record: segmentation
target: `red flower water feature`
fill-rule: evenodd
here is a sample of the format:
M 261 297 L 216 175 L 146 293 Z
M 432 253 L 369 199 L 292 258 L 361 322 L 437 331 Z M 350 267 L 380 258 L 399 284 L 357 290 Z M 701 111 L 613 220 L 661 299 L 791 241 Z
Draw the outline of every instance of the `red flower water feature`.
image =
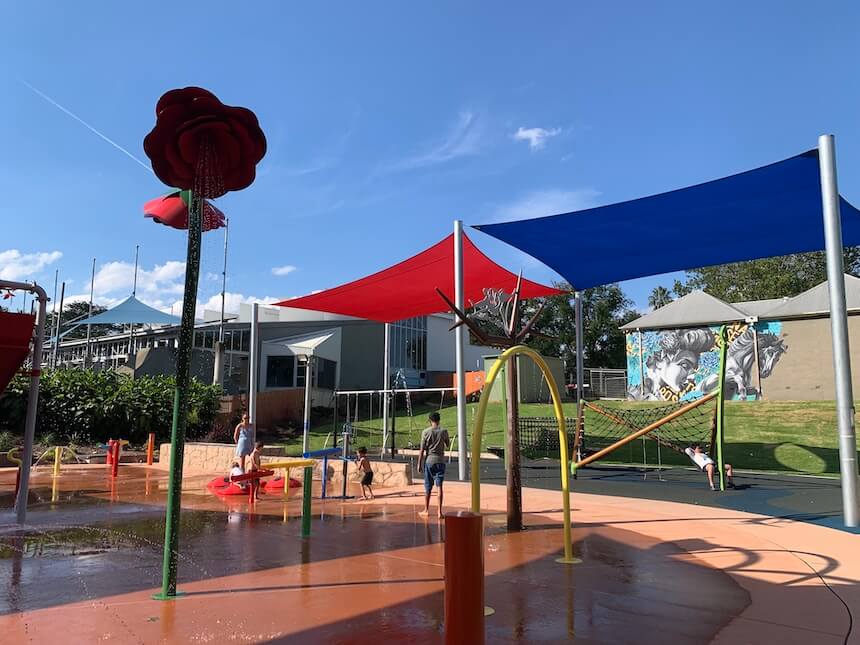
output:
M 181 230 L 188 230 L 188 214 L 187 191 L 175 191 L 169 194 L 147 201 L 143 208 L 145 217 L 152 218 L 155 222 Z M 212 204 L 206 201 L 203 208 L 202 231 L 204 232 L 227 226 L 224 213 Z
M 225 105 L 211 92 L 196 86 L 167 91 L 156 104 L 156 125 L 144 140 L 144 149 L 158 178 L 167 185 L 193 191 L 202 198 L 216 198 L 227 192 L 244 189 L 254 181 L 257 165 L 266 153 L 266 139 L 253 112 L 245 108 Z

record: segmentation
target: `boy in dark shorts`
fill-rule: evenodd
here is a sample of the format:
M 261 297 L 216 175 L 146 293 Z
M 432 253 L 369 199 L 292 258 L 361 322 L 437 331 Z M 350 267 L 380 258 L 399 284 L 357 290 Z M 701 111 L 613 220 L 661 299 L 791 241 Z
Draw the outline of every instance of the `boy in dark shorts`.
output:
M 443 517 L 443 485 L 446 467 L 445 460 L 445 452 L 450 446 L 450 440 L 447 430 L 440 427 L 440 415 L 434 412 L 429 415 L 430 426 L 422 432 L 418 465 L 423 472 L 425 489 L 425 508 L 421 515 L 425 516 L 429 515 L 430 498 L 434 484 L 439 488 L 439 518 Z
M 362 499 L 373 499 L 374 497 L 371 486 L 373 478 L 373 473 L 370 461 L 367 456 L 367 447 L 360 447 L 358 450 L 358 458 L 356 464 L 358 469 L 363 473 L 361 481 L 362 493 Z

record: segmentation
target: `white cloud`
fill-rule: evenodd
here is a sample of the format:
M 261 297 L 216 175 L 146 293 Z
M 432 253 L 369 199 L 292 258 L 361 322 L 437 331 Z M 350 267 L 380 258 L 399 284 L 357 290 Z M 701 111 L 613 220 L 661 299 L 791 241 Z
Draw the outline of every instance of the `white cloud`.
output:
M 509 204 L 496 208 L 488 223 L 535 218 L 590 208 L 596 206 L 596 199 L 601 193 L 589 187 L 571 190 L 551 189 L 532 192 Z
M 212 272 L 207 272 L 205 275 L 205 280 L 210 281 L 220 281 L 222 278 L 221 274 L 216 273 Z
M 538 150 L 544 147 L 547 139 L 556 136 L 561 133 L 561 128 L 553 128 L 547 129 L 539 127 L 531 128 L 526 128 L 520 127 L 512 136 L 515 141 L 528 141 L 530 150 Z
M 0 251 L 0 279 L 18 281 L 32 279 L 46 267 L 62 258 L 62 253 L 58 251 L 30 253 L 26 254 L 14 249 L 4 251 Z
M 425 151 L 398 161 L 385 169 L 389 171 L 397 171 L 406 170 L 444 163 L 462 157 L 479 153 L 483 127 L 480 117 L 472 111 L 466 110 L 459 113 L 456 123 L 450 129 L 442 141 L 435 144 Z
M 139 268 L 137 278 L 137 289 L 138 295 L 145 295 L 152 299 L 159 299 L 166 295 L 181 295 L 184 290 L 185 263 L 177 260 L 172 260 L 160 265 L 156 265 L 150 270 Z M 107 296 L 125 291 L 129 296 L 134 286 L 134 264 L 115 260 L 102 265 L 96 272 L 93 289 L 97 296 Z
M 271 271 L 272 275 L 277 276 L 284 276 L 288 275 L 296 270 L 296 267 L 292 265 L 286 265 L 278 267 L 272 267 Z
M 272 304 L 281 301 L 282 298 L 267 296 L 263 297 L 249 296 L 239 293 L 225 292 L 225 312 L 238 313 L 240 309 L 240 304 L 250 304 L 254 303 L 267 304 Z M 204 309 L 216 311 L 220 311 L 221 303 L 221 295 L 219 293 L 212 296 L 205 302 L 198 302 L 197 309 L 199 315 L 201 315 Z M 181 300 L 179 304 L 181 308 Z

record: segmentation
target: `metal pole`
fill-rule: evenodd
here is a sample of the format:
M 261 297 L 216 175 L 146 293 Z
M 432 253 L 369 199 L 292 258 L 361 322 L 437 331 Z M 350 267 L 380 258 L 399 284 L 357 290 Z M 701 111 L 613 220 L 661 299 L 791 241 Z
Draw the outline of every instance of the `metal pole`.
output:
M 306 356 L 305 375 L 304 409 L 303 430 L 303 454 L 310 451 L 310 442 L 309 437 L 310 423 L 311 401 L 313 362 L 314 357 L 311 355 Z
M 133 288 L 132 297 L 136 297 L 136 290 L 138 266 L 139 249 L 139 245 L 136 245 L 135 252 L 135 259 L 133 279 Z M 130 323 L 129 336 L 129 343 L 128 347 L 129 361 L 131 360 L 131 355 L 133 352 L 134 322 Z M 132 370 L 134 370 L 135 366 L 131 365 Z M 196 299 L 196 290 L 195 292 L 195 301 Z
M 389 429 L 389 424 L 390 390 L 391 386 L 390 379 L 391 327 L 391 323 L 384 323 L 384 343 L 383 388 L 383 411 L 382 415 L 383 421 L 383 438 L 381 456 L 384 458 Z
M 583 341 L 582 298 L 582 291 L 574 291 L 575 334 L 576 384 L 577 419 L 575 439 L 575 443 L 578 447 L 580 437 L 582 430 L 584 411 L 583 405 L 584 399 L 584 374 Z
M 639 365 L 640 371 L 640 399 L 644 400 L 645 396 L 644 389 L 644 361 L 643 338 L 641 330 L 637 330 L 638 336 Z
M 194 324 L 199 273 L 202 219 L 202 198 L 189 190 L 189 220 L 186 271 L 181 321 L 176 359 L 176 383 L 174 393 L 165 530 L 162 589 L 154 598 L 166 600 L 177 597 L 177 572 L 179 553 L 179 534 L 185 435 L 188 413 L 188 404 L 190 385 L 190 367 L 193 348 Z
M 461 325 L 455 329 L 455 349 L 457 412 L 458 472 L 460 481 L 465 481 L 467 477 L 467 443 L 464 354 L 464 339 L 465 327 Z M 454 303 L 460 311 L 464 311 L 464 277 L 463 254 L 463 236 L 462 223 L 459 219 L 454 224 L 454 283 L 455 299 Z
M 59 308 L 56 315 L 56 328 L 54 343 L 52 350 L 52 367 L 56 369 L 58 358 L 58 354 L 60 339 L 61 327 L 60 322 L 62 315 L 63 303 L 64 299 L 65 281 L 61 285 L 61 292 L 59 304 Z
M 58 282 L 58 268 L 55 272 L 55 277 L 52 300 L 51 323 L 51 335 L 52 339 L 56 338 L 57 332 L 58 319 L 56 316 L 57 294 Z M 51 360 L 53 360 L 53 347 L 51 347 L 51 354 L 52 352 Z M 50 366 L 53 366 L 52 362 Z
M 753 339 L 754 359 L 756 371 L 757 384 L 758 388 L 757 399 L 759 400 L 763 399 L 763 392 L 761 372 L 759 360 L 759 344 L 757 330 L 754 323 L 750 323 L 750 327 L 752 328 Z
M 857 448 L 854 421 L 854 413 L 844 277 L 840 208 L 835 157 L 834 135 L 821 135 L 819 139 L 819 161 L 826 253 L 834 370 L 835 376 L 840 465 L 844 522 L 847 527 L 860 526 L 860 514 L 858 510 L 858 487 Z
M 228 242 L 229 220 L 225 220 L 224 249 L 224 254 L 222 275 L 221 307 L 219 333 L 219 341 L 223 343 L 224 339 L 225 300 L 226 290 L 226 279 L 228 250 Z
M 87 326 L 86 347 L 84 366 L 86 368 L 90 365 L 91 359 L 91 326 L 88 322 Z M 91 279 L 91 289 L 89 301 L 88 318 L 92 318 L 94 285 L 94 279 L 96 264 L 96 257 L 93 261 Z
M 257 405 L 258 373 L 259 369 L 258 362 L 259 358 L 258 351 L 259 337 L 258 314 L 258 303 L 252 303 L 250 350 L 249 363 L 249 373 L 248 410 L 250 423 L 253 425 L 256 433 L 256 411 Z
M 19 486 L 16 501 L 16 519 L 19 524 L 23 524 L 26 520 L 27 504 L 29 488 L 30 465 L 32 464 L 34 436 L 38 403 L 43 344 L 45 333 L 45 328 L 47 304 L 47 296 L 44 290 L 36 284 L 1 282 L 0 286 L 6 288 L 23 289 L 34 293 L 38 300 L 39 304 L 33 348 L 26 416 L 25 423 L 24 442 Z

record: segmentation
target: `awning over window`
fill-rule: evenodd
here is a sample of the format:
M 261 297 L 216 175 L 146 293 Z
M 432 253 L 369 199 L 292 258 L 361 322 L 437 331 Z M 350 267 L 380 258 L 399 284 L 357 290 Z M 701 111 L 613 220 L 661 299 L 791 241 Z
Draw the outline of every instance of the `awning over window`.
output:
M 307 296 L 286 300 L 275 304 L 281 306 L 327 312 L 383 322 L 390 322 L 447 311 L 448 307 L 435 291 L 437 287 L 454 301 L 454 238 L 453 233 L 433 246 L 406 260 L 377 273 L 331 289 Z M 501 289 L 511 294 L 516 287 L 517 276 L 494 262 L 481 252 L 465 234 L 463 241 L 464 297 L 466 304 L 484 299 L 484 289 Z M 560 294 L 560 290 L 523 279 L 521 297 L 530 298 Z
M 825 249 L 819 173 L 818 150 L 812 150 L 770 165 L 702 184 L 648 197 L 601 207 L 534 219 L 476 226 L 480 230 L 529 254 L 561 274 L 577 289 L 679 270 Z M 860 246 L 860 211 L 840 197 L 844 246 Z

